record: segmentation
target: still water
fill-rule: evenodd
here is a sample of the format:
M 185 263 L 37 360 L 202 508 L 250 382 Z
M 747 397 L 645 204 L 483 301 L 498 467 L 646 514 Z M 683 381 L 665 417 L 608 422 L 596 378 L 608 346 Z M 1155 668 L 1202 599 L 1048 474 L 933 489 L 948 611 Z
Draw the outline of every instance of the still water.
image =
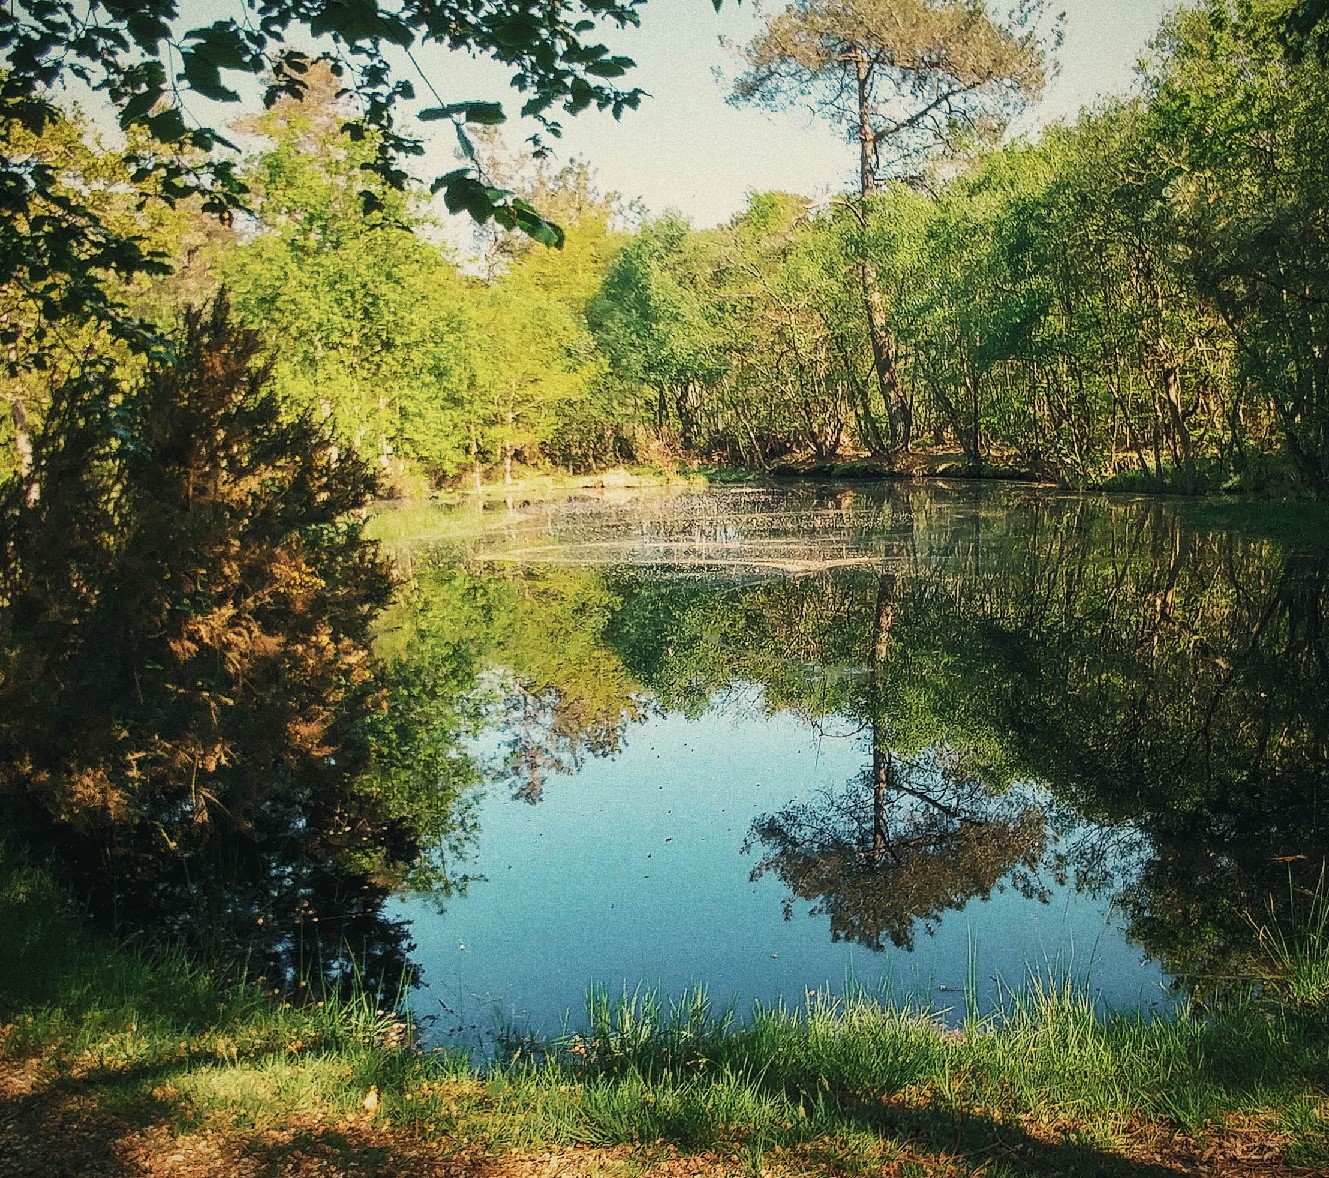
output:
M 960 1017 L 969 1001 L 987 1009 L 1033 977 L 1084 984 L 1110 1008 L 1153 1009 L 1239 976 L 1256 928 L 1287 917 L 1323 869 L 1326 819 L 1326 543 L 1319 527 L 1292 513 L 1063 496 L 1012 487 L 853 489 L 805 486 L 779 490 L 679 491 L 578 498 L 489 512 L 441 546 L 402 542 L 416 579 L 384 642 L 401 664 L 457 667 L 447 727 L 465 820 L 437 855 L 439 888 L 399 900 L 393 915 L 408 922 L 420 983 L 411 1005 L 437 1040 L 555 1035 L 583 1017 L 588 986 L 678 996 L 699 985 L 721 1009 L 868 989 Z

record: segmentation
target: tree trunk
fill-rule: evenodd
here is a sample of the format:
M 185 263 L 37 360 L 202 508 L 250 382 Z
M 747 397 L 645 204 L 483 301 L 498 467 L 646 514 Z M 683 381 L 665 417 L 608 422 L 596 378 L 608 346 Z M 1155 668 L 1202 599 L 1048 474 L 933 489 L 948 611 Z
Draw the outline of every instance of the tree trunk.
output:
M 40 500 L 40 486 L 33 474 L 34 464 L 34 454 L 29 424 L 25 407 L 21 398 L 16 395 L 11 404 L 11 413 L 15 434 L 15 447 L 17 454 L 17 472 L 22 490 L 22 501 L 24 506 L 30 509 L 36 507 Z
M 877 135 L 872 123 L 871 92 L 871 67 L 866 53 L 859 48 L 854 55 L 857 90 L 858 135 L 860 144 L 860 193 L 865 199 L 875 193 L 877 185 L 876 176 L 878 162 Z
M 983 463 L 982 456 L 981 381 L 981 375 L 972 369 L 967 369 L 965 375 L 966 392 L 968 397 L 968 417 L 966 423 L 966 435 L 962 441 L 967 460 L 974 473 L 981 471 Z
M 894 766 L 881 713 L 881 698 L 884 688 L 882 674 L 890 645 L 890 633 L 894 619 L 895 574 L 884 573 L 880 576 L 874 614 L 873 645 L 871 657 L 872 700 L 873 808 L 873 834 L 872 853 L 875 859 L 886 853 L 886 807 L 894 776 Z
M 482 472 L 478 438 L 476 433 L 472 431 L 470 448 L 477 508 L 480 512 L 484 510 Z
M 512 439 L 515 428 L 515 384 L 509 387 L 509 401 L 506 412 L 507 437 L 504 442 L 503 450 L 504 470 L 504 487 L 510 487 L 513 480 L 512 476 L 514 456 L 514 445 Z
M 904 400 L 899 383 L 894 342 L 890 333 L 882 300 L 876 267 L 867 256 L 867 245 L 865 232 L 864 255 L 860 263 L 860 274 L 865 313 L 873 359 L 873 366 L 877 387 L 886 411 L 889 443 L 892 452 L 908 448 L 911 431 Z
M 693 382 L 685 382 L 675 390 L 675 409 L 679 424 L 679 443 L 685 454 L 691 454 L 695 437 L 695 420 L 693 408 Z
M 1197 481 L 1194 458 L 1193 442 L 1183 414 L 1180 372 L 1176 364 L 1169 361 L 1164 364 L 1161 375 L 1163 401 L 1168 413 L 1174 460 L 1182 467 L 1185 493 L 1195 493 Z
M 880 724 L 874 719 L 873 726 L 873 810 L 872 853 L 873 859 L 881 859 L 886 853 L 887 841 L 886 809 L 893 776 L 893 756 L 879 730 Z
M 872 123 L 870 93 L 870 67 L 866 54 L 860 51 L 854 58 L 857 86 L 860 153 L 860 192 L 864 205 L 859 211 L 859 223 L 864 232 L 861 250 L 860 275 L 865 314 L 877 386 L 886 410 L 890 450 L 908 449 L 911 439 L 911 420 L 900 390 L 895 351 L 881 297 L 879 278 L 868 251 L 867 232 L 867 200 L 877 192 L 878 138 Z

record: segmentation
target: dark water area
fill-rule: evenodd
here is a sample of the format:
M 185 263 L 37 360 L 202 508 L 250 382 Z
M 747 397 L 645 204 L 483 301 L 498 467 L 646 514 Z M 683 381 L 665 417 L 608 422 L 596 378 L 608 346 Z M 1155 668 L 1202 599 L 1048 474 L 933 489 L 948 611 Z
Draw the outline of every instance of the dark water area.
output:
M 1106 1007 L 1150 1010 L 1244 984 L 1261 930 L 1293 928 L 1319 886 L 1325 862 L 1329 766 L 1329 540 L 1317 509 L 1057 495 L 1023 487 L 897 487 L 659 492 L 534 504 L 487 514 L 440 546 L 402 542 L 415 578 L 381 638 L 401 683 L 402 721 L 428 725 L 436 770 L 453 781 L 451 835 L 434 852 L 425 886 L 388 904 L 382 916 L 408 930 L 418 979 L 411 1006 L 436 1041 L 555 1035 L 583 1018 L 587 988 L 656 990 L 665 1000 L 703 986 L 716 1006 L 738 1010 L 862 988 L 960 1016 L 969 1002 L 988 1009 L 1033 978 L 1087 987 Z

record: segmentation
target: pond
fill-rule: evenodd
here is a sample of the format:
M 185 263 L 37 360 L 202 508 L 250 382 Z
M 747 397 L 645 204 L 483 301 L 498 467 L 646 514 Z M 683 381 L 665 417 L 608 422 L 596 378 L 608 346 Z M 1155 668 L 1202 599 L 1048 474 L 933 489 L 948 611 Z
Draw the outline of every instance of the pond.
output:
M 440 731 L 452 772 L 467 781 L 454 839 L 436 850 L 435 890 L 398 899 L 390 915 L 409 924 L 419 982 L 411 1007 L 437 1041 L 551 1036 L 583 1020 L 589 986 L 677 998 L 700 986 L 717 1009 L 800 1003 L 862 990 L 916 1003 L 949 1020 L 996 1005 L 1029 982 L 1083 986 L 1106 1007 L 1150 1010 L 1241 982 L 1260 929 L 1289 929 L 1318 888 L 1326 856 L 1329 662 L 1324 598 L 1329 556 L 1320 513 L 1278 508 L 1059 495 L 1028 487 L 895 486 L 686 489 L 581 497 L 420 522 L 419 533 L 452 539 L 417 543 L 403 515 L 396 549 L 414 580 L 381 641 L 404 675 L 449 667 Z

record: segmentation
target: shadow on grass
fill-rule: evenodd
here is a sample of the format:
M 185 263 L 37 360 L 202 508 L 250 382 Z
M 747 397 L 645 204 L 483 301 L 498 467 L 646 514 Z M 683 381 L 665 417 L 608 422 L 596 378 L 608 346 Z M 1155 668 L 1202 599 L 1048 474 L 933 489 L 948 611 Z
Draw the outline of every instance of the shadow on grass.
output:
M 504 1158 L 486 1158 L 482 1145 L 467 1146 L 454 1139 L 432 1139 L 355 1114 L 324 1120 L 310 1115 L 275 1121 L 271 1125 L 176 1135 L 182 1109 L 159 1092 L 189 1064 L 178 1060 L 126 1069 L 95 1069 L 77 1076 L 58 1074 L 23 1091 L 19 1065 L 0 1059 L 0 1178 L 125 1178 L 173 1174 L 195 1178 L 292 1178 L 313 1174 L 363 1178 L 495 1178 L 515 1172 Z M 844 1127 L 859 1129 L 914 1160 L 902 1168 L 885 1167 L 884 1174 L 980 1174 L 987 1178 L 1162 1178 L 1193 1174 L 1275 1178 L 1313 1172 L 1287 1165 L 1278 1158 L 1224 1157 L 1221 1150 L 1200 1153 L 1182 1138 L 1165 1146 L 1165 1156 L 1155 1160 L 1131 1159 L 1070 1135 L 1058 1141 L 1035 1136 L 1020 1125 L 938 1104 L 845 1102 L 838 1109 Z M 707 1145 L 659 1124 L 650 1139 L 716 1158 Z M 816 1171 L 839 1172 L 835 1158 L 829 1155 Z M 741 1167 L 720 1165 L 720 1171 L 738 1173 Z M 766 1149 L 784 1153 L 775 1140 Z
M 133 1155 L 132 1138 L 154 1124 L 168 1124 L 174 1107 L 153 1095 L 153 1089 L 174 1071 L 173 1064 L 132 1069 L 96 1069 L 76 1077 L 58 1075 L 48 1081 L 39 1078 L 27 1091 L 15 1073 L 23 1064 L 0 1059 L 0 1176 L 43 1178 L 120 1178 L 124 1175 L 142 1175 L 146 1168 Z
M 1192 1167 L 1133 1160 L 1072 1138 L 1052 1143 L 1034 1136 L 1019 1126 L 980 1115 L 946 1108 L 892 1104 L 878 1109 L 847 1110 L 845 1114 L 882 1139 L 926 1153 L 943 1155 L 988 1175 L 1004 1174 L 1029 1178 L 1155 1178 L 1194 1173 Z
M 23 1092 L 22 1062 L 0 1058 L 0 1178 L 142 1178 L 146 1175 L 178 1175 L 190 1178 L 293 1178 L 316 1174 L 352 1178 L 496 1178 L 503 1165 L 484 1158 L 478 1149 L 458 1153 L 453 1143 L 428 1139 L 354 1116 L 333 1122 L 310 1117 L 276 1122 L 265 1128 L 246 1127 L 179 1135 L 182 1108 L 158 1091 L 190 1065 L 179 1060 L 127 1069 L 96 1068 L 80 1074 L 45 1077 Z

